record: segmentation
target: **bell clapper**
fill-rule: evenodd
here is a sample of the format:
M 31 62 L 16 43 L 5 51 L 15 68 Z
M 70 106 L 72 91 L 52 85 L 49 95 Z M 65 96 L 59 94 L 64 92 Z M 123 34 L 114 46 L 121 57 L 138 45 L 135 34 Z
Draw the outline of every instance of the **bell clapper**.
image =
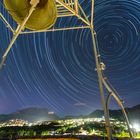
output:
M 41 0 L 31 0 L 30 3 L 32 6 L 36 7 L 37 5 L 40 1 Z

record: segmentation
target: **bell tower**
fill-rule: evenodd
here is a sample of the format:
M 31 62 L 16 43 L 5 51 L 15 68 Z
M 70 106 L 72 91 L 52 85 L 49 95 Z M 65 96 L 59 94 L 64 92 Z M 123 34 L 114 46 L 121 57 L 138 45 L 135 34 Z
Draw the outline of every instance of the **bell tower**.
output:
M 2 60 L 0 64 L 0 68 L 2 68 L 8 54 L 19 35 L 26 34 L 38 33 L 42 32 L 48 32 L 72 30 L 89 29 L 92 35 L 93 51 L 95 58 L 96 66 L 96 70 L 98 77 L 99 88 L 102 106 L 104 111 L 105 123 L 105 128 L 106 126 L 108 140 L 112 140 L 111 125 L 110 126 L 109 113 L 109 109 L 110 97 L 113 97 L 116 101 L 122 110 L 122 112 L 124 115 L 128 129 L 128 130 L 130 137 L 133 137 L 130 127 L 128 118 L 126 112 L 124 108 L 122 99 L 118 96 L 118 94 L 110 84 L 108 80 L 104 74 L 105 66 L 101 59 L 100 53 L 97 48 L 98 48 L 97 36 L 95 31 L 94 28 L 93 22 L 94 18 L 94 0 L 90 0 L 91 4 L 91 16 L 90 20 L 84 11 L 84 10 L 81 6 L 78 0 L 33 0 L 29 1 L 25 0 L 19 0 L 19 3 L 15 3 L 18 1 L 16 0 L 4 0 L 4 4 L 7 10 L 10 9 L 10 14 L 17 23 L 17 28 L 15 31 L 12 27 L 8 22 L 4 16 L 0 13 L 1 18 L 9 29 L 13 34 L 13 36 L 9 45 L 2 58 Z M 82 21 L 84 25 L 76 25 L 68 27 L 62 27 L 60 28 L 56 26 L 52 26 L 57 22 L 55 22 L 58 18 L 62 18 L 64 17 L 75 17 Z M 106 99 L 104 93 L 104 92 L 104 88 L 106 88 L 108 92 L 108 95 Z M 25 8 L 21 6 L 28 6 L 27 10 L 20 10 Z M 42 20 L 37 23 L 38 20 L 33 20 L 38 18 Z M 30 29 L 28 30 L 24 30 L 25 28 Z M 29 3 L 30 1 L 31 5 L 29 7 Z M 15 11 L 16 8 L 16 13 Z

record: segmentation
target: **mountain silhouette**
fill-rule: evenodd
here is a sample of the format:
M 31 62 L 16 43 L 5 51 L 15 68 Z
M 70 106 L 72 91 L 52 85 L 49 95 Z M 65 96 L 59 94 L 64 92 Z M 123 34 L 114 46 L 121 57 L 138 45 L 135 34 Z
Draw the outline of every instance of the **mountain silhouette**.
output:
M 14 119 L 19 119 L 26 120 L 30 122 L 38 121 L 49 120 L 47 121 L 52 120 L 56 120 L 60 118 L 55 114 L 56 113 L 51 112 L 46 108 L 32 107 L 34 108 L 28 108 L 22 109 L 10 114 L 4 115 L 0 115 L 0 121 L 3 122 Z

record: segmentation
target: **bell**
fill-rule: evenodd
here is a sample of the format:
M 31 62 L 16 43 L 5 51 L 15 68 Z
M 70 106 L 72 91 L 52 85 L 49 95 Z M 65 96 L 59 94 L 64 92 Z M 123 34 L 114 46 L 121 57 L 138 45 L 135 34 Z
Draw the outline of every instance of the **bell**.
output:
M 45 30 L 50 28 L 55 24 L 57 17 L 57 11 L 56 4 L 55 0 L 40 0 L 36 7 L 34 11 L 25 25 L 26 28 L 32 30 Z M 21 24 L 25 18 L 28 14 L 31 7 L 31 3 L 30 5 L 31 0 L 4 0 L 4 3 L 5 7 L 8 11 L 14 20 L 19 24 Z

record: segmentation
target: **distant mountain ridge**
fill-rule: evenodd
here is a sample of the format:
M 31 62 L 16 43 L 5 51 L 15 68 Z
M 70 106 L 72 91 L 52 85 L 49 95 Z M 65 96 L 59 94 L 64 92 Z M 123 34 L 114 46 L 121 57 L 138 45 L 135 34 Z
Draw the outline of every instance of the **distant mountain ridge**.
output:
M 128 117 L 131 123 L 132 122 L 139 122 L 140 124 L 140 105 L 136 105 L 136 106 L 129 108 L 125 108 L 126 111 L 128 115 Z M 108 111 L 110 112 L 110 117 L 113 118 L 121 120 L 124 120 L 124 117 L 121 110 L 120 109 L 118 110 L 112 110 Z M 90 118 L 92 117 L 92 118 L 96 117 L 100 117 L 104 116 L 104 114 L 103 110 L 97 110 L 93 112 L 86 116 Z
M 61 119 L 58 115 L 52 112 L 46 108 L 32 107 L 34 108 L 28 108 L 22 109 L 10 114 L 6 115 L 0 115 L 0 122 L 4 122 L 13 119 L 19 119 L 26 120 L 30 122 L 39 121 L 48 120 L 56 120 Z M 131 108 L 126 108 L 126 112 L 128 113 L 128 116 L 130 120 L 130 122 L 136 122 L 140 123 L 140 105 L 138 105 Z M 103 110 L 96 110 L 88 115 L 76 116 L 66 116 L 63 119 L 67 119 L 84 118 L 96 118 L 104 116 L 104 114 Z M 124 120 L 124 117 L 121 110 L 110 110 L 110 117 L 113 118 L 121 120 Z
M 31 108 L 27 108 L 20 110 L 17 111 L 13 113 L 6 115 L 0 115 L 0 122 L 9 121 L 7 120 L 16 119 L 21 119 L 26 120 L 30 122 L 32 122 L 42 120 L 56 120 L 60 118 L 54 113 L 49 113 L 50 111 L 46 108 L 33 107 Z
M 136 122 L 140 123 L 140 105 L 136 105 L 136 106 L 129 108 L 125 108 L 126 111 L 128 115 L 130 122 Z M 65 119 L 69 119 L 80 118 L 100 118 L 104 116 L 104 114 L 103 110 L 96 110 L 87 115 L 83 116 L 66 116 Z M 111 118 L 118 119 L 124 121 L 124 117 L 121 110 L 119 109 L 117 110 L 111 110 L 109 111 L 110 115 Z

